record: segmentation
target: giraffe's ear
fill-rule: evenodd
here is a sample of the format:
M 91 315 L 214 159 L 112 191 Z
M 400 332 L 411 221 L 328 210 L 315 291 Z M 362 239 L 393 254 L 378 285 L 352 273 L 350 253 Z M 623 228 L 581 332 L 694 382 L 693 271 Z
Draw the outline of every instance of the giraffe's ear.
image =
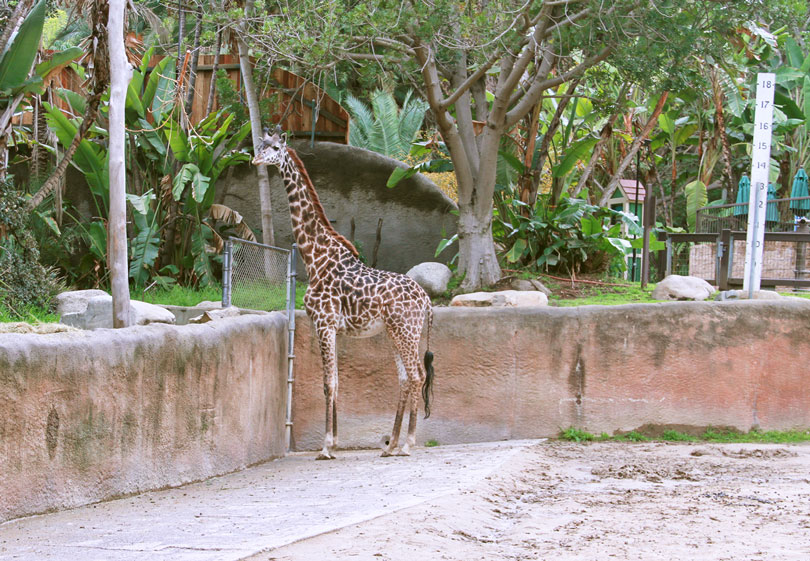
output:
M 287 133 L 285 132 L 281 134 L 281 140 L 285 145 L 287 142 Z

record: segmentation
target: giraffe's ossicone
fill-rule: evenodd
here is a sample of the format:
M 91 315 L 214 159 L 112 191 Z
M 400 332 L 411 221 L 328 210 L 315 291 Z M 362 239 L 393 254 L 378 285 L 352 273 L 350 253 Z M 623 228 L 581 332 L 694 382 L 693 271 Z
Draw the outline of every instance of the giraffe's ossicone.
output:
M 421 392 L 425 406 L 425 417 L 429 416 L 433 369 L 429 345 L 433 314 L 431 302 L 427 294 L 413 279 L 401 274 L 371 268 L 362 263 L 354 246 L 331 226 L 303 164 L 294 150 L 287 146 L 286 136 L 278 127 L 273 134 L 265 132 L 260 149 L 253 159 L 253 164 L 277 166 L 288 196 L 293 233 L 306 268 L 309 284 L 304 298 L 305 308 L 313 323 L 322 354 L 326 403 L 326 420 L 324 446 L 318 459 L 332 459 L 337 445 L 337 420 L 336 401 L 338 386 L 336 335 L 343 334 L 354 337 L 369 337 L 385 329 L 395 348 L 395 360 L 399 378 L 400 392 L 392 435 L 383 455 L 408 455 L 415 442 L 418 401 Z M 406 406 L 409 412 L 407 440 L 402 447 L 397 447 Z M 423 332 L 427 334 L 427 350 L 423 361 L 419 361 L 419 347 Z

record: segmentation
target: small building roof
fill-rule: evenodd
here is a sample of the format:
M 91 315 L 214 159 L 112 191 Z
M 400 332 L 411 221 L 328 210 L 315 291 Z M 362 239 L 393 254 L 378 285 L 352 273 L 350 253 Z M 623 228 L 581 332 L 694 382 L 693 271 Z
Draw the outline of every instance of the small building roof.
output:
M 619 179 L 619 186 L 627 199 L 634 202 L 636 199 L 636 187 L 637 183 L 635 179 Z M 639 203 L 643 202 L 646 196 L 646 189 L 643 183 L 638 182 L 638 199 Z

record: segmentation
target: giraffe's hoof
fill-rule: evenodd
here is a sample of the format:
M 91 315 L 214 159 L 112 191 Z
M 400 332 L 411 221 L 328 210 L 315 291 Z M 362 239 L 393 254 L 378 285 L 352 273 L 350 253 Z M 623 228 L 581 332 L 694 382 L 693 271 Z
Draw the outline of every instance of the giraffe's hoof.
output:
M 409 456 L 411 455 L 410 451 L 405 449 L 402 449 L 397 452 L 396 453 L 397 456 Z
M 321 452 L 316 458 L 316 460 L 331 460 L 336 459 L 336 456 L 335 456 L 330 453 Z
M 396 455 L 397 454 L 392 451 L 386 450 L 383 450 L 381 454 L 381 457 L 391 457 Z

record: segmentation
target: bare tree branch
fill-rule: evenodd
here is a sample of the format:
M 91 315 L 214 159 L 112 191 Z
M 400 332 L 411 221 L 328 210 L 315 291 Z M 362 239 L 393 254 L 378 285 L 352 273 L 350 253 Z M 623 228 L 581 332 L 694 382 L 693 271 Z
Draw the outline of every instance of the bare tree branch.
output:
M 574 78 L 580 75 L 586 70 L 606 59 L 612 51 L 610 47 L 607 47 L 599 53 L 586 59 L 568 71 L 550 79 L 542 80 L 540 73 L 537 73 L 534 81 L 530 87 L 521 98 L 506 115 L 506 128 L 513 126 L 529 111 L 546 89 L 553 88 Z
M 618 185 L 622 175 L 631 162 L 633 158 L 640 148 L 642 143 L 648 136 L 657 123 L 658 117 L 662 111 L 667 99 L 669 92 L 664 92 L 659 99 L 653 112 L 642 130 L 633 143 L 608 184 L 602 194 L 599 203 L 600 206 L 605 206 Z

